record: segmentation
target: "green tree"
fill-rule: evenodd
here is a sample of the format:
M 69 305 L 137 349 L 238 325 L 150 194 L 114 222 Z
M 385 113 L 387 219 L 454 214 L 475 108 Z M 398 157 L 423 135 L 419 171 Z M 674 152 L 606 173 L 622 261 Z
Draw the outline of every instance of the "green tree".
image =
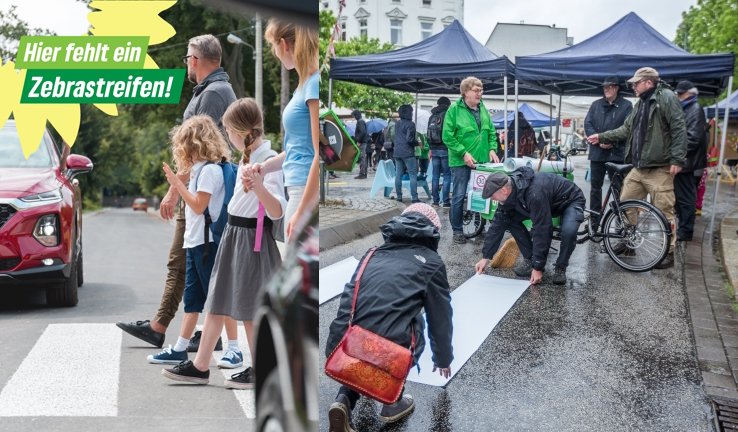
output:
M 382 88 L 333 80 L 333 102 L 336 106 L 360 110 L 371 116 L 387 117 L 401 105 L 411 103 L 414 98 L 410 94 Z M 394 48 L 390 43 L 381 43 L 379 39 L 353 38 L 348 41 L 335 41 L 334 45 L 336 56 L 341 57 L 386 52 Z M 331 33 L 336 20 L 331 11 L 323 10 L 320 14 L 320 56 L 321 62 L 325 57 Z M 328 101 L 328 67 L 321 70 L 321 80 L 320 97 L 324 104 Z
M 682 13 L 682 21 L 678 27 L 675 39 L 676 44 L 689 52 L 697 54 L 705 54 L 725 52 L 731 52 L 736 54 L 736 64 L 734 70 L 734 76 L 733 91 L 738 85 L 738 0 L 698 0 L 697 5 Z

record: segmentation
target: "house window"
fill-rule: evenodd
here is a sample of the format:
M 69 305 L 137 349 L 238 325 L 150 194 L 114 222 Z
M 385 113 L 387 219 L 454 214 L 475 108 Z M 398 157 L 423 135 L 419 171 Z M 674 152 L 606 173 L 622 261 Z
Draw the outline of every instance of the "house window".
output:
M 433 29 L 433 23 L 431 22 L 422 22 L 420 23 L 421 27 L 421 40 L 428 39 L 431 35 L 432 37 Z
M 341 29 L 340 40 L 345 42 L 346 40 L 347 31 L 346 30 L 346 23 L 347 22 L 343 21 L 341 23 Z
M 431 5 L 431 0 L 422 0 L 422 5 L 426 7 L 430 7 Z
M 326 9 L 329 7 L 329 3 L 328 1 L 324 1 L 323 4 L 323 8 Z
M 368 35 L 367 26 L 367 19 L 365 18 L 361 18 L 357 21 L 359 21 L 359 31 L 360 37 L 364 37 L 365 39 Z
M 395 45 L 402 45 L 402 20 L 398 19 L 390 19 L 391 43 Z

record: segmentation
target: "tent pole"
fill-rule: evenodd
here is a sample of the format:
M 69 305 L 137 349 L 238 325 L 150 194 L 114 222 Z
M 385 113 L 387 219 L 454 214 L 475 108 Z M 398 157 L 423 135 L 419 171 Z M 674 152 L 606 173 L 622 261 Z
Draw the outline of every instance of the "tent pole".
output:
M 557 113 L 556 136 L 557 141 L 560 141 L 560 132 L 561 116 L 561 112 L 562 96 L 563 95 L 559 94 L 558 108 Z
M 712 210 L 710 225 L 710 230 L 711 235 L 714 234 L 714 225 L 716 210 L 716 204 L 720 183 L 720 177 L 722 173 L 726 140 L 726 135 L 728 124 L 729 110 L 729 105 L 726 101 L 722 131 L 721 138 L 721 146 L 715 181 L 715 190 L 713 195 Z M 733 78 L 732 74 L 729 78 L 727 95 L 729 96 L 732 92 Z M 718 104 L 716 102 L 716 119 L 719 118 Z
M 508 110 L 508 78 L 506 75 L 503 80 L 504 86 L 504 101 L 503 105 L 504 107 L 503 111 L 504 111 L 503 119 L 505 142 L 505 151 L 503 155 L 503 159 L 507 158 L 506 157 L 509 139 L 508 134 L 508 124 L 507 120 Z M 498 143 L 498 149 L 501 144 L 502 143 Z
M 549 122 L 549 131 L 550 143 L 553 143 L 553 126 L 550 122 L 550 119 L 554 118 L 553 117 L 553 93 L 550 93 L 550 102 L 549 107 L 550 105 Z
M 418 91 L 416 91 L 415 96 L 415 112 L 414 121 L 416 129 L 417 132 L 417 125 L 418 107 Z
M 328 97 L 327 106 L 328 110 L 331 110 L 332 108 L 332 96 L 333 82 L 332 78 L 329 78 L 328 87 Z
M 515 127 L 514 134 L 514 157 L 516 158 L 518 157 L 519 129 L 519 125 L 517 121 L 518 115 L 518 108 L 519 110 L 518 104 L 519 100 L 518 97 L 519 95 L 518 80 L 516 79 L 514 84 L 515 88 L 515 102 L 514 123 Z

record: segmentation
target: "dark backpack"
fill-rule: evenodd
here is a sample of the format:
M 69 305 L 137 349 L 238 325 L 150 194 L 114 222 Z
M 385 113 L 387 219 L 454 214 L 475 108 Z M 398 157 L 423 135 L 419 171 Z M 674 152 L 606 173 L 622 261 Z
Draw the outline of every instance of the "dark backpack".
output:
M 228 219 L 228 215 L 227 208 L 230 201 L 233 196 L 237 177 L 238 166 L 224 159 L 218 163 L 222 170 L 224 182 L 225 193 L 223 202 L 218 220 L 213 221 L 209 213 L 209 208 L 206 206 L 203 214 L 205 218 L 204 239 L 205 244 L 204 259 L 206 261 L 209 253 L 209 237 L 210 229 L 212 228 L 214 242 L 219 245 L 220 241 Z M 202 167 L 195 178 L 195 191 L 197 191 L 197 183 L 200 174 L 206 165 L 214 163 L 212 162 L 206 162 L 205 166 Z
M 427 137 L 430 144 L 443 144 L 442 138 L 443 130 L 443 125 L 445 117 L 445 111 L 439 113 L 435 113 L 431 115 L 428 122 Z

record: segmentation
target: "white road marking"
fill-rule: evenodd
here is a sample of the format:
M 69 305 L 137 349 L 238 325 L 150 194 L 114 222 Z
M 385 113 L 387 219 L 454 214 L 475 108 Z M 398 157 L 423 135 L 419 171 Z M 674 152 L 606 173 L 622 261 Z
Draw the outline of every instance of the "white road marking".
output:
M 118 416 L 118 389 L 122 333 L 115 325 L 106 323 L 76 323 L 72 324 L 53 324 L 49 325 L 0 393 L 0 416 Z

